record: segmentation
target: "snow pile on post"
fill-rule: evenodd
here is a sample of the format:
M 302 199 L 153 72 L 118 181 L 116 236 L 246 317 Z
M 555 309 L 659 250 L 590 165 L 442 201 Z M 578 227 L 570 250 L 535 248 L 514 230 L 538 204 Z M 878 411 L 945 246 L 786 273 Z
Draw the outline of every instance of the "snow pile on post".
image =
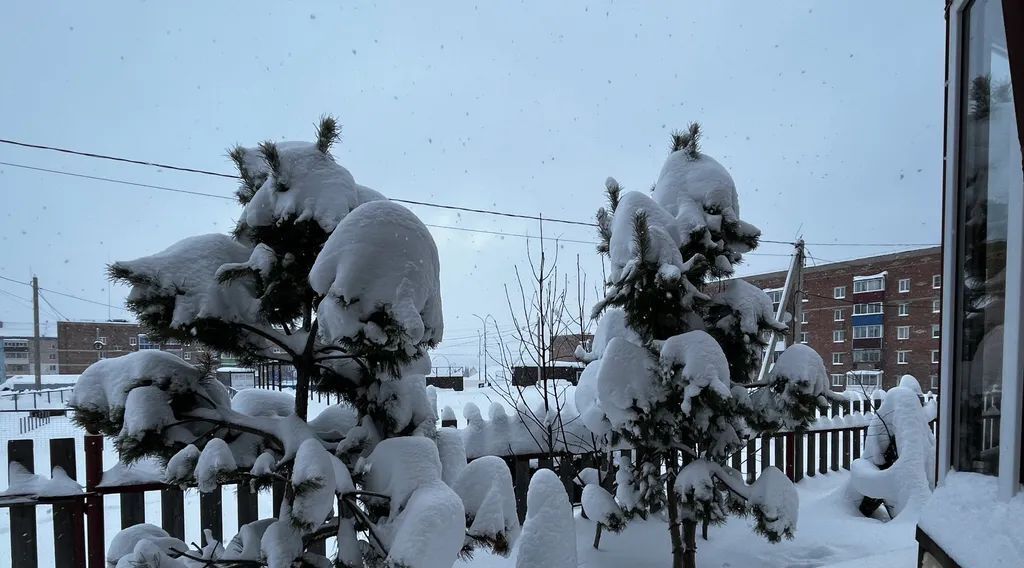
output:
M 466 511 L 466 520 L 470 528 L 466 534 L 467 544 L 482 543 L 498 554 L 506 555 L 519 532 L 519 524 L 511 475 L 507 465 L 501 458 L 494 456 L 484 456 L 474 460 L 465 467 L 452 487 L 462 500 Z
M 886 392 L 883 402 L 874 415 L 867 429 L 862 457 L 852 462 L 850 479 L 846 491 L 847 498 L 853 501 L 869 498 L 883 501 L 893 519 L 906 518 L 916 522 L 918 512 L 929 497 L 934 486 L 935 454 L 934 438 L 928 425 L 930 420 L 918 397 L 919 387 L 907 386 L 905 379 L 900 385 Z
M 527 498 L 527 512 L 519 542 L 516 563 L 516 568 L 577 568 L 576 536 L 573 512 L 563 485 L 555 473 L 547 469 L 541 469 L 534 473 L 529 486 Z

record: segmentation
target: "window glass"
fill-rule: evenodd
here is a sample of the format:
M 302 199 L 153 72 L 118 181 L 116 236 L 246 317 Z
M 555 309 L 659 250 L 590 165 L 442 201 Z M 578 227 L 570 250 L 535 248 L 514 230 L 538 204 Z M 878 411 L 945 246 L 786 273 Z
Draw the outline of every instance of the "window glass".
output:
M 899 304 L 899 310 L 898 315 L 901 316 L 908 316 L 909 314 L 909 303 L 904 302 Z
M 1007 201 L 1010 191 L 1022 191 L 1020 147 L 1017 136 L 1001 5 L 1000 0 L 977 0 L 965 8 L 963 18 L 960 90 L 956 207 L 957 211 L 955 306 L 953 373 L 955 404 L 953 464 L 957 469 L 996 475 L 999 460 L 998 439 L 1000 411 L 1007 220 Z M 938 353 L 933 351 L 932 360 L 937 361 Z
M 854 293 L 859 293 L 883 290 L 884 288 L 884 278 L 880 277 L 875 278 L 854 280 Z
M 843 321 L 844 319 L 843 310 L 841 309 L 835 309 L 834 312 L 834 321 Z
M 853 339 L 863 339 L 880 338 L 882 335 L 882 325 L 866 325 L 862 326 L 853 326 Z
M 833 353 L 832 356 L 832 361 L 833 365 L 841 365 L 843 361 L 843 353 Z
M 902 350 L 897 352 L 897 364 L 908 364 L 909 360 L 909 351 Z
M 909 339 L 910 335 L 910 326 L 899 326 L 897 329 L 897 339 L 902 340 Z
M 845 330 L 833 330 L 833 342 L 843 342 L 845 339 Z
M 846 286 L 839 286 L 834 288 L 834 299 L 842 299 L 846 297 Z
M 876 363 L 881 361 L 881 349 L 855 349 L 853 352 L 853 361 L 856 363 Z
M 911 285 L 910 279 L 900 279 L 899 282 L 899 292 L 903 293 L 910 291 L 910 283 Z
M 878 314 L 883 313 L 882 303 L 876 302 L 877 303 L 857 304 L 854 307 L 854 315 Z

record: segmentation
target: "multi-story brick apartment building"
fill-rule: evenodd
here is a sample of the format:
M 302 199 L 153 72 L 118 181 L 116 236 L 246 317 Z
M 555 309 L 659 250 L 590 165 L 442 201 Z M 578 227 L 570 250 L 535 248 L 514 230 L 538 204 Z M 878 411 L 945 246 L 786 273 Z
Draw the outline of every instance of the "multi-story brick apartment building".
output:
M 889 389 L 905 374 L 916 376 L 925 391 L 938 392 L 938 370 L 940 341 L 942 252 L 940 247 L 928 248 L 805 267 L 803 282 L 802 318 L 800 337 L 792 337 L 793 325 L 787 342 L 800 341 L 810 345 L 823 357 L 834 390 L 870 390 L 877 387 Z M 786 271 L 743 277 L 748 282 L 764 289 L 776 303 L 781 299 Z
M 159 343 L 150 341 L 139 324 L 125 321 L 60 321 L 57 325 L 57 348 L 60 372 L 66 374 L 80 374 L 90 365 L 100 359 L 118 357 L 132 352 L 149 349 L 160 349 L 174 354 L 187 361 L 195 361 L 204 350 L 197 346 L 184 345 L 175 340 Z M 232 364 L 232 361 L 221 361 L 225 364 Z
M 5 378 L 15 375 L 35 374 L 35 356 L 32 336 L 7 336 L 2 338 L 3 344 L 4 374 Z M 40 337 L 40 344 L 41 374 L 59 374 L 58 342 L 56 337 Z

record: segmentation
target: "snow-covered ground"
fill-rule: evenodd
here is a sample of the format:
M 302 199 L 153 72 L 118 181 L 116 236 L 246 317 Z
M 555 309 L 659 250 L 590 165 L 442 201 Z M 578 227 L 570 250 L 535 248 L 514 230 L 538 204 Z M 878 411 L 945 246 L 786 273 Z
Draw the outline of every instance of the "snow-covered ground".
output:
M 917 552 L 913 522 L 890 523 L 861 517 L 853 508 L 846 505 L 837 491 L 849 476 L 847 471 L 805 479 L 797 484 L 800 501 L 798 526 L 794 539 L 773 545 L 752 533 L 750 526 L 754 520 L 731 517 L 724 526 L 709 528 L 709 541 L 698 540 L 697 564 L 703 568 L 738 568 L 753 567 L 778 568 L 887 568 L 915 566 Z M 576 531 L 579 565 L 588 568 L 664 568 L 671 558 L 669 537 L 665 522 L 661 520 L 634 521 L 620 534 L 603 534 L 600 550 L 593 550 L 594 523 L 580 518 L 578 506 L 576 512 Z M 515 566 L 515 551 L 509 558 L 480 554 L 455 566 L 471 568 L 505 568 Z
M 799 517 L 795 539 L 774 545 L 755 535 L 750 529 L 751 519 L 732 518 L 722 527 L 711 527 L 708 541 L 698 541 L 698 562 L 701 567 L 741 567 L 750 566 L 807 568 L 820 566 L 851 568 L 913 566 L 916 559 L 913 518 L 886 523 L 879 520 L 863 518 L 841 499 L 841 489 L 850 474 L 842 471 L 803 479 L 797 486 L 800 498 Z M 591 549 L 594 524 L 581 518 L 576 506 L 576 534 L 580 566 L 598 568 L 629 566 L 633 568 L 664 567 L 670 557 L 668 534 L 664 521 L 655 519 L 633 523 L 621 534 L 603 534 L 601 550 Z M 35 442 L 36 472 L 47 471 L 49 459 L 47 444 L 49 438 L 74 436 L 81 450 L 83 433 L 63 418 L 53 418 L 51 422 L 20 436 L 16 425 L 0 429 L 0 460 L 6 464 L 7 440 L 31 437 Z M 467 424 L 463 410 L 471 402 L 485 412 L 493 402 L 504 404 L 501 395 L 491 389 L 472 389 L 460 392 L 438 389 L 437 408 L 452 407 L 461 428 Z M 189 490 L 185 496 L 186 542 L 200 542 L 199 494 Z M 460 561 L 456 566 L 471 568 L 502 568 L 515 566 L 515 551 L 507 559 L 478 551 L 472 560 Z M 41 506 L 36 509 L 40 554 L 52 549 L 52 513 L 50 507 Z M 223 503 L 224 534 L 228 538 L 234 534 L 236 525 L 235 487 L 224 488 Z M 120 511 L 117 496 L 107 496 L 105 523 L 108 543 L 120 528 Z M 0 508 L 0 558 L 9 558 L 10 539 L 9 510 Z M 146 520 L 155 524 L 160 524 L 160 497 L 158 491 L 146 494 Z M 271 495 L 261 494 L 259 501 L 260 517 L 271 516 Z M 107 469 L 118 460 L 109 443 L 103 456 Z M 309 415 L 314 416 L 328 405 L 313 399 Z M 0 467 L 0 490 L 8 485 L 8 472 Z M 78 480 L 84 479 L 84 461 L 79 459 Z M 528 401 L 534 404 L 540 395 L 528 390 Z M 335 546 L 329 540 L 328 550 Z

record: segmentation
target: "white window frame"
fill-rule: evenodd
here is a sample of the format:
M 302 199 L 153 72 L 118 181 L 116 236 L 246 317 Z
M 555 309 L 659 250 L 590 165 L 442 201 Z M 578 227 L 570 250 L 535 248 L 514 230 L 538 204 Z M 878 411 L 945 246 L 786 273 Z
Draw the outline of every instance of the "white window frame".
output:
M 839 387 L 844 385 L 845 381 L 845 374 L 839 373 L 831 374 L 831 383 L 833 387 Z
M 910 340 L 910 326 L 897 326 L 897 340 Z
M 941 300 L 937 298 L 936 298 L 932 300 L 932 313 L 940 313 L 941 311 Z
M 935 289 L 941 289 L 941 274 L 934 274 L 932 277 L 932 288 Z
M 834 317 L 833 321 L 838 322 L 845 321 L 844 313 L 842 309 L 841 308 L 837 308 L 835 309 L 834 310 Z
M 932 324 L 931 328 L 932 332 L 931 335 L 932 339 L 939 339 L 941 336 L 941 324 Z
M 885 288 L 885 276 L 877 276 L 879 277 L 854 280 L 853 289 L 853 294 L 883 291 Z M 878 287 L 874 287 L 876 282 Z
M 930 382 L 930 390 L 933 391 L 939 390 L 939 375 L 935 374 L 929 376 Z
M 840 366 L 844 364 L 843 359 L 844 352 L 832 352 L 832 365 L 836 366 Z
M 909 302 L 903 302 L 899 304 L 898 311 L 898 317 L 905 317 L 909 316 L 910 310 L 910 306 Z
M 191 360 L 191 352 L 184 352 L 183 355 L 183 359 L 186 360 Z
M 800 343 L 805 344 L 809 343 L 808 342 L 808 332 L 803 332 L 803 330 L 800 334 Z
M 932 349 L 931 352 L 931 363 L 936 364 L 938 364 L 940 360 L 940 350 L 936 349 Z
M 911 288 L 911 278 L 903 278 L 898 281 L 898 293 L 909 293 Z
M 897 350 L 897 364 L 902 365 L 909 365 L 909 355 L 912 350 Z
M 842 343 L 845 341 L 845 337 L 846 329 L 840 329 L 838 330 L 833 330 L 833 335 L 832 339 L 833 343 Z
M 880 339 L 884 333 L 884 326 L 880 324 L 869 324 L 871 325 L 853 326 L 853 339 Z M 869 329 L 874 328 L 878 328 L 877 335 L 868 335 L 858 336 L 857 330 L 860 329 L 865 329 L 865 328 Z M 865 333 L 869 333 L 866 330 Z
M 853 363 L 881 363 L 881 348 L 867 348 L 865 349 L 854 349 L 852 359 Z M 870 358 L 866 358 L 859 361 L 857 357 L 858 352 L 862 353 L 867 352 L 878 352 L 878 358 L 873 360 Z
M 137 346 L 138 340 L 137 336 L 133 336 L 129 337 L 129 345 L 133 346 Z
M 842 286 L 834 286 L 834 294 L 833 299 L 846 299 L 846 285 Z
M 882 314 L 884 310 L 882 302 L 869 302 L 871 303 L 857 304 L 854 305 L 853 315 L 873 315 Z
M 801 324 L 807 324 L 809 323 L 808 318 L 808 312 L 805 310 L 801 310 Z

